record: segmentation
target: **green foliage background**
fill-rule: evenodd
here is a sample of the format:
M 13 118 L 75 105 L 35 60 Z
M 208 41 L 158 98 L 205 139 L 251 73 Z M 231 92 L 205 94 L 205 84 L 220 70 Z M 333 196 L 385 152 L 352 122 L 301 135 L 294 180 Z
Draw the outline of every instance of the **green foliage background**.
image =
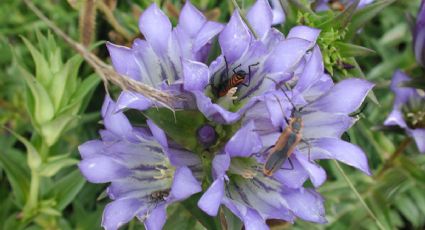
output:
M 101 213 L 108 200 L 103 192 L 107 185 L 94 185 L 85 182 L 77 168 L 79 156 L 77 146 L 87 140 L 97 138 L 97 131 L 101 128 L 99 111 L 105 94 L 104 88 L 94 70 L 61 39 L 51 33 L 46 25 L 20 0 L 3 0 L 0 7 L 0 116 L 0 229 L 88 229 L 100 229 Z M 286 24 L 277 28 L 285 32 L 292 26 L 302 21 L 309 25 L 323 28 L 319 43 L 326 59 L 326 69 L 334 75 L 336 80 L 348 77 L 363 77 L 375 83 L 374 94 L 370 96 L 359 121 L 348 133 L 349 140 L 358 145 L 366 152 L 374 175 L 368 177 L 348 167 L 341 166 L 384 229 L 423 229 L 425 225 L 425 155 L 420 155 L 415 145 L 399 130 L 382 129 L 381 125 L 391 109 L 393 97 L 389 87 L 393 72 L 397 69 L 403 69 L 413 77 L 424 78 L 424 72 L 416 63 L 413 52 L 411 32 L 412 20 L 408 15 L 416 15 L 420 0 L 377 0 L 374 8 L 355 14 L 348 24 L 342 25 L 334 17 L 336 13 L 313 15 L 309 11 L 299 7 L 293 7 Z M 83 12 L 88 0 L 33 0 L 35 4 L 56 24 L 75 40 L 87 40 L 94 54 L 108 62 L 108 55 L 104 45 L 107 40 L 128 46 L 132 39 L 140 36 L 137 27 L 138 16 L 152 1 L 147 0 L 119 1 L 97 0 L 97 9 L 86 16 Z M 326 200 L 328 224 L 322 225 L 308 223 L 298 220 L 295 224 L 283 223 L 273 224 L 273 229 L 379 229 L 377 222 L 363 206 L 335 164 L 331 162 L 320 162 L 328 171 L 328 181 L 319 190 Z M 168 209 L 169 217 L 164 229 L 241 229 L 241 223 L 224 210 L 223 216 L 229 216 L 226 227 L 216 219 L 210 218 L 196 209 L 196 196 L 189 200 L 172 206 Z M 208 0 L 191 1 L 211 19 L 226 22 L 234 7 L 230 1 Z M 175 24 L 183 1 L 163 0 L 157 2 Z M 359 67 L 349 71 L 339 68 L 338 59 Z M 122 229 L 143 229 L 142 225 L 135 219 Z M 246 10 L 254 1 L 237 1 L 242 10 Z M 119 90 L 113 87 L 109 89 L 113 96 Z M 307 5 L 305 1 L 288 1 L 297 2 Z M 332 19 L 328 24 L 322 22 Z

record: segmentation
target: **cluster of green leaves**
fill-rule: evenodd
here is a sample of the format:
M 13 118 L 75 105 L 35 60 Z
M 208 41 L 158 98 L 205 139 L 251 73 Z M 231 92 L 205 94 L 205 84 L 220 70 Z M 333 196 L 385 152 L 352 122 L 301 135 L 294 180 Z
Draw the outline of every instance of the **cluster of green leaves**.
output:
M 105 186 L 85 183 L 77 168 L 78 157 L 77 146 L 86 140 L 96 138 L 97 123 L 104 92 L 97 90 L 99 79 L 65 43 L 48 33 L 46 24 L 36 18 L 21 1 L 4 0 L 0 6 L 0 22 L 3 26 L 0 30 L 0 67 L 5 70 L 0 72 L 0 131 L 0 229 L 100 229 L 101 214 L 107 199 L 101 200 Z M 359 121 L 346 135 L 351 142 L 360 146 L 367 153 L 374 176 L 368 177 L 348 167 L 343 168 L 375 217 L 371 216 L 347 182 L 345 177 L 333 162 L 320 162 L 327 169 L 328 180 L 319 190 L 326 200 L 328 224 L 320 225 L 298 221 L 293 225 L 275 225 L 275 229 L 379 229 L 377 222 L 385 229 L 408 228 L 421 229 L 425 224 L 425 156 L 419 154 L 413 143 L 404 148 L 404 133 L 377 131 L 391 109 L 393 97 L 389 90 L 389 85 L 393 72 L 397 69 L 403 69 L 413 76 L 423 77 L 424 71 L 416 64 L 412 50 L 409 21 L 405 13 L 416 15 L 420 1 L 380 0 L 360 10 L 348 7 L 344 12 L 313 12 L 309 0 L 280 0 L 287 13 L 286 24 L 276 27 L 286 33 L 292 26 L 302 24 L 316 27 L 322 30 L 318 43 L 323 53 L 326 69 L 337 80 L 348 77 L 362 77 L 376 83 L 373 99 L 362 113 Z M 121 44 L 129 44 L 133 38 L 139 36 L 137 22 L 139 14 L 151 4 L 151 0 L 120 1 L 108 0 L 87 1 L 75 0 L 57 2 L 36 0 L 35 4 L 41 6 L 51 19 L 71 37 L 84 39 L 87 35 L 93 44 L 108 40 Z M 224 207 L 220 212 L 220 218 L 210 218 L 196 207 L 199 194 L 188 200 L 171 206 L 168 210 L 168 219 L 164 229 L 222 229 L 224 225 L 229 229 L 241 229 L 241 222 Z M 206 122 L 203 116 L 192 111 L 172 113 L 168 110 L 154 109 L 143 113 L 164 129 L 169 136 L 186 148 L 196 152 L 202 152 L 202 146 L 194 139 L 198 126 Z M 191 1 L 211 19 L 226 22 L 234 8 L 232 1 L 206 0 Z M 157 1 L 175 25 L 183 3 L 177 0 Z M 97 2 L 93 15 L 84 16 L 84 10 L 89 2 Z M 236 0 L 244 14 L 254 0 Z M 228 138 L 234 131 L 223 126 L 216 131 L 224 138 Z M 143 229 L 142 223 L 135 219 L 123 229 Z M 107 59 L 105 47 L 94 50 L 100 58 Z M 86 34 L 87 28 L 82 28 L 81 20 L 92 20 Z M 205 165 L 210 165 L 211 156 L 204 155 Z M 215 44 L 212 52 L 219 52 L 219 47 Z M 352 65 L 353 69 L 344 69 L 344 64 Z M 391 157 L 394 152 L 400 153 L 395 158 Z M 43 33 L 33 33 L 39 29 Z

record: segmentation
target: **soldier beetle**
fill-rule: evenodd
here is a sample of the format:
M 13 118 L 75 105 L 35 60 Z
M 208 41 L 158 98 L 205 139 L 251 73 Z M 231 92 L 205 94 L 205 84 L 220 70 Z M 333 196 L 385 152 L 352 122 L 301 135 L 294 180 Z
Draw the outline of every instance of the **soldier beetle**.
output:
M 310 144 L 302 138 L 301 134 L 303 127 L 302 113 L 301 112 L 303 108 L 297 108 L 290 99 L 284 90 L 281 87 L 281 89 L 288 101 L 292 106 L 291 116 L 289 120 L 285 117 L 285 120 L 287 124 L 286 128 L 282 132 L 275 144 L 270 147 L 265 151 L 268 155 L 263 167 L 263 173 L 267 176 L 271 176 L 288 160 L 290 165 L 292 170 L 294 167 L 289 157 L 292 155 L 297 145 L 301 142 L 306 143 L 309 148 L 308 156 L 310 161 Z M 275 82 L 276 86 L 279 84 L 273 79 L 266 77 Z M 284 113 L 282 107 L 281 108 L 283 115 Z M 279 99 L 276 97 L 277 101 Z

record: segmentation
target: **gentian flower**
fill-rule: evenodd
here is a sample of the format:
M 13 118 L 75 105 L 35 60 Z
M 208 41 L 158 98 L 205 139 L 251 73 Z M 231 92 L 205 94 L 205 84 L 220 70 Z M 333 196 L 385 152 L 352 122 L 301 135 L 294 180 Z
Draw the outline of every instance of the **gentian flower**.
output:
M 417 16 L 416 23 L 413 33 L 413 40 L 414 50 L 417 62 L 423 66 L 425 67 L 425 1 L 423 0 L 421 4 L 419 12 Z
M 393 110 L 385 121 L 383 125 L 392 126 L 398 126 L 404 129 L 406 133 L 414 139 L 418 148 L 421 153 L 425 153 L 425 96 L 422 91 L 421 95 L 417 89 L 401 86 L 402 83 L 410 80 L 410 78 L 404 73 L 400 71 L 396 71 L 393 76 L 391 88 L 395 95 Z
M 141 16 L 139 22 L 139 28 L 146 40 L 136 39 L 131 48 L 121 46 L 108 43 L 107 46 L 110 53 L 114 69 L 119 73 L 157 88 L 168 91 L 172 94 L 181 94 L 181 83 L 178 82 L 182 77 L 182 59 L 186 59 L 204 62 L 206 61 L 212 43 L 212 39 L 223 29 L 222 25 L 216 22 L 209 21 L 187 0 L 179 16 L 179 24 L 173 29 L 170 21 L 166 15 L 161 11 L 155 3 L 145 10 Z M 153 102 L 149 100 L 142 95 L 132 92 L 123 92 L 117 101 L 118 109 L 130 108 L 144 110 L 152 106 Z M 174 107 L 182 107 L 177 105 Z
M 265 224 L 265 219 L 279 219 L 291 222 L 297 217 L 309 221 L 321 223 L 325 223 L 323 201 L 319 194 L 312 189 L 302 188 L 304 182 L 309 178 L 315 187 L 320 186 L 326 179 L 326 172 L 313 161 L 320 159 L 335 159 L 359 169 L 366 174 L 370 174 L 366 156 L 360 148 L 340 139 L 341 135 L 355 123 L 356 119 L 348 115 L 358 109 L 373 86 L 369 81 L 358 79 L 348 79 L 334 85 L 330 76 L 324 73 L 324 67 L 320 49 L 316 46 L 313 51 L 304 57 L 293 78 L 286 83 L 295 85 L 292 90 L 285 90 L 291 102 L 279 88 L 272 84 L 272 90 L 258 97 L 259 101 L 248 110 L 242 120 L 242 128 L 238 130 L 226 145 L 222 153 L 216 156 L 213 162 L 213 176 L 215 180 L 199 201 L 198 206 L 207 213 L 216 216 L 219 205 L 223 204 L 244 222 L 246 229 L 269 229 Z M 304 123 L 301 134 L 306 143 L 299 142 L 290 158 L 292 163 L 288 161 L 271 176 L 264 176 L 262 169 L 267 157 L 268 149 L 275 144 L 282 132 L 287 126 L 285 120 L 291 119 L 292 103 L 301 111 L 301 117 Z
M 209 67 L 203 63 L 189 60 L 184 62 L 184 88 L 194 94 L 198 108 L 207 118 L 216 122 L 228 124 L 240 119 L 241 115 L 255 102 L 255 97 L 268 90 L 271 83 L 263 80 L 265 76 L 276 79 L 288 79 L 296 68 L 307 51 L 313 47 L 320 30 L 302 26 L 293 28 L 289 33 L 286 39 L 278 30 L 271 28 L 272 22 L 272 11 L 269 4 L 266 0 L 258 0 L 248 11 L 247 18 L 258 37 L 255 38 L 237 11 L 234 12 L 229 22 L 218 37 L 222 53 Z M 243 83 L 228 88 L 228 80 L 234 75 L 244 75 Z
M 148 128 L 133 128 L 123 113 L 116 112 L 115 103 L 107 96 L 102 109 L 103 120 L 106 129 L 100 132 L 102 139 L 89 141 L 78 147 L 83 160 L 79 164 L 79 168 L 88 181 L 95 183 L 111 183 L 106 192 L 113 201 L 107 205 L 103 214 L 102 225 L 106 230 L 117 229 L 135 217 L 144 222 L 146 229 L 161 229 L 166 219 L 166 209 L 169 204 L 187 198 L 193 194 L 201 191 L 201 187 L 196 178 L 200 178 L 200 160 L 196 155 L 183 150 L 177 147 L 173 143 L 168 141 L 163 131 L 150 121 L 147 121 Z

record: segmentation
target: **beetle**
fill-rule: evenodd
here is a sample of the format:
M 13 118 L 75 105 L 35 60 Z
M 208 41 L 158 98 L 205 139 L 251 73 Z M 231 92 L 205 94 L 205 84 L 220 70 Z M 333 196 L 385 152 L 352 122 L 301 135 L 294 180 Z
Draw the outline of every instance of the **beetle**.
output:
M 217 87 L 213 87 L 213 93 L 214 91 L 216 97 L 221 97 L 226 96 L 231 89 L 236 87 L 236 88 L 242 85 L 248 87 L 250 83 L 252 71 L 252 67 L 259 65 L 259 63 L 252 64 L 248 66 L 248 73 L 242 69 L 238 70 L 237 69 L 241 67 L 242 64 L 240 64 L 234 68 L 232 69 L 233 75 L 229 77 L 229 68 L 228 63 L 225 57 L 223 55 L 226 66 L 225 73 L 225 75 L 226 79 L 223 79 L 223 74 L 221 75 L 220 80 Z M 248 78 L 248 82 L 246 84 L 245 81 L 246 78 Z
M 160 190 L 152 192 L 149 196 L 149 198 L 150 202 L 155 203 L 157 203 L 163 201 L 169 196 L 170 192 L 170 190 L 168 189 L 164 190 Z
M 303 128 L 302 111 L 303 107 L 297 108 L 289 98 L 285 91 L 281 89 L 287 99 L 292 106 L 291 116 L 289 120 L 285 117 L 285 120 L 287 124 L 286 128 L 282 132 L 275 144 L 268 148 L 265 152 L 269 152 L 263 167 L 263 173 L 267 176 L 271 176 L 288 160 L 292 170 L 294 167 L 289 157 L 292 155 L 297 145 L 301 142 L 306 143 L 309 149 L 308 156 L 310 162 L 310 150 L 311 146 L 307 141 L 303 139 L 301 133 Z M 268 78 L 273 81 L 278 85 L 274 79 Z M 281 109 L 283 114 L 284 114 L 282 107 Z M 277 101 L 279 99 L 276 97 Z

